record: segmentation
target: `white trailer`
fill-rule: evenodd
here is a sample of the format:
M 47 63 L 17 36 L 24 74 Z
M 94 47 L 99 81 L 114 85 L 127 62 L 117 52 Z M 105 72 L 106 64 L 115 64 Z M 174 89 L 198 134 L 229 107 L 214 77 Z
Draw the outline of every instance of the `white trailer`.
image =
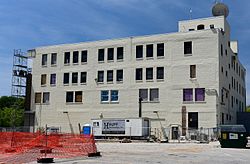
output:
M 151 128 L 150 119 L 145 117 L 144 117 L 142 118 L 108 118 L 96 119 L 92 119 L 92 133 L 93 133 L 95 137 L 99 138 L 104 137 L 125 137 L 142 138 L 146 138 L 150 136 L 150 126 Z

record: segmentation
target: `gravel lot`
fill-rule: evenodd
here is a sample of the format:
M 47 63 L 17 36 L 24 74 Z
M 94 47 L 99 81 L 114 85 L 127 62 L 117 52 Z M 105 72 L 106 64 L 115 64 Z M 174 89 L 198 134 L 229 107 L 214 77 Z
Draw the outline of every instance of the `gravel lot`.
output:
M 190 164 L 194 163 L 211 164 L 209 163 L 218 164 L 250 164 L 250 149 L 230 149 L 220 148 L 219 142 L 215 142 L 208 144 L 186 143 L 97 143 L 98 151 L 100 151 L 103 157 L 91 158 L 82 158 L 67 160 L 55 160 L 55 163 L 69 163 L 76 164 L 80 163 L 99 164 L 163 164 L 179 164 L 186 163 Z

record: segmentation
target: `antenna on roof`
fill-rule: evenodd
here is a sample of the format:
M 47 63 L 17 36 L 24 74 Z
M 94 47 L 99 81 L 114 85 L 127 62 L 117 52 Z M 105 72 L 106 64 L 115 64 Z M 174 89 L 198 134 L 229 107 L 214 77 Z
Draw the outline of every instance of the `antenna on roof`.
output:
M 192 18 L 192 8 L 190 8 L 189 11 L 190 21 Z

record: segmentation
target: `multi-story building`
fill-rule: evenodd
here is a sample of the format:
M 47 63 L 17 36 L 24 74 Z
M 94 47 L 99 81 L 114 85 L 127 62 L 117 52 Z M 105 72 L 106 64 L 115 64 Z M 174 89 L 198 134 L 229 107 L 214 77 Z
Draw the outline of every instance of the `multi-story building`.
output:
M 70 131 L 70 123 L 76 132 L 78 123 L 90 123 L 92 118 L 99 118 L 100 114 L 105 118 L 122 118 L 138 116 L 139 97 L 142 97 L 142 116 L 156 119 L 156 112 L 162 120 L 163 127 L 181 126 L 183 131 L 187 128 L 209 128 L 216 127 L 221 124 L 236 124 L 236 112 L 244 111 L 246 104 L 245 69 L 239 60 L 237 42 L 230 39 L 230 27 L 224 15 L 200 19 L 188 20 L 179 22 L 179 29 L 177 33 L 172 33 L 132 37 L 117 39 L 40 47 L 29 51 L 33 59 L 32 101 L 31 108 L 36 114 L 36 126 L 58 126 L 63 131 Z M 153 128 L 159 126 L 159 122 L 152 121 Z

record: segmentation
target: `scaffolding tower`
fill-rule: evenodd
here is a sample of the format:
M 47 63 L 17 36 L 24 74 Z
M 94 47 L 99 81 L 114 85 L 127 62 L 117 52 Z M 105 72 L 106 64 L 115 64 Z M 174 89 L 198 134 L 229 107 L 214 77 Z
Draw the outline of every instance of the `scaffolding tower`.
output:
M 24 55 L 26 54 L 22 52 L 21 49 L 14 50 L 13 63 L 12 79 L 12 83 L 11 96 L 19 98 L 23 97 L 24 98 L 26 94 L 26 81 L 28 73 L 28 64 L 27 66 L 28 57 Z

